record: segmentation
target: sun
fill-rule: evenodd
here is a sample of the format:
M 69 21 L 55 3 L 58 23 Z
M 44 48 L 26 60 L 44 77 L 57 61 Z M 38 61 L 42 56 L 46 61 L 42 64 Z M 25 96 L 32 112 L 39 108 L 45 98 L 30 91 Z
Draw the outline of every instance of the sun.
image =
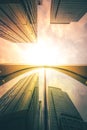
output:
M 54 46 L 49 46 L 41 42 L 42 43 L 37 43 L 33 45 L 30 47 L 28 47 L 30 48 L 26 50 L 24 55 L 25 59 L 25 63 L 26 62 L 32 65 L 54 65 L 57 59 L 56 58 L 57 53 L 56 52 L 56 48 L 52 47 Z
M 23 53 L 24 61 L 25 64 L 33 65 L 37 65 L 40 66 L 38 65 L 44 66 L 44 65 L 48 66 L 52 66 L 61 65 L 67 63 L 67 61 L 65 57 L 64 58 L 63 48 L 62 51 L 58 45 L 56 48 L 55 44 L 52 44 L 50 40 L 45 37 L 41 39 L 41 38 L 38 39 L 38 43 L 32 44 L 27 47 L 27 49 L 25 49 Z

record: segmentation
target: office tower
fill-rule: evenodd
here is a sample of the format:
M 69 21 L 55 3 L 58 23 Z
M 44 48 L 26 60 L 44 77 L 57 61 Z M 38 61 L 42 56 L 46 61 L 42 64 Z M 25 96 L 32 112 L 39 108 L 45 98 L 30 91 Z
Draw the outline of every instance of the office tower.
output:
M 37 0 L 0 0 L 0 37 L 1 37 L 7 40 L 14 42 L 20 43 L 21 42 L 23 43 L 28 42 L 26 43 L 36 42 L 37 34 Z
M 50 17 L 51 21 L 50 19 L 51 24 L 69 24 L 69 23 L 78 21 L 87 11 L 87 0 L 52 0 L 51 5 Z
M 50 130 L 87 130 L 87 123 L 84 122 L 76 108 L 67 94 L 68 93 L 63 92 L 61 89 L 52 87 L 48 87 L 48 96 L 49 112 L 49 116 L 50 124 L 49 122 L 50 128 Z
M 1 97 L 0 102 L 0 130 L 29 130 L 27 129 L 34 130 L 38 130 L 38 126 L 39 122 L 38 117 L 39 116 L 38 113 L 38 75 L 36 74 L 29 76 L 22 79 L 17 82 L 10 90 L 6 92 L 6 94 Z

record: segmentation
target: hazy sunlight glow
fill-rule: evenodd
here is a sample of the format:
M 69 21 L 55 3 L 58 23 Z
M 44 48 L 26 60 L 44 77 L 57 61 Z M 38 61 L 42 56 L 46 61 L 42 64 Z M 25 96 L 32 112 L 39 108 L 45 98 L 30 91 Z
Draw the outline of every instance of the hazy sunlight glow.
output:
M 57 57 L 57 51 L 55 47 L 53 46 L 48 46 L 45 44 L 41 43 L 37 43 L 37 44 L 32 45 L 31 49 L 27 50 L 25 54 L 26 61 L 30 64 L 37 65 L 52 65 L 56 64 L 56 59 L 57 61 L 56 57 L 57 59 L 56 55 Z

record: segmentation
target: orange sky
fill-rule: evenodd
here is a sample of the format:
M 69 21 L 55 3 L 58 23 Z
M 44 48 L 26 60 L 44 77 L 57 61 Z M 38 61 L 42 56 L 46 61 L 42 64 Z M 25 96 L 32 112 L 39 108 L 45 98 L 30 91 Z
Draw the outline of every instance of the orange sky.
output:
M 38 43 L 34 44 L 17 43 L 17 44 L 9 42 L 5 40 L 0 38 L 0 63 L 22 63 L 27 64 L 25 63 L 31 64 L 35 64 L 35 60 L 37 63 L 37 64 L 41 62 L 43 65 L 44 63 L 44 62 L 48 64 L 64 64 L 83 64 L 87 65 L 87 42 L 86 44 L 87 38 L 87 14 L 78 22 L 65 25 L 61 24 L 61 25 L 50 24 L 50 0 L 44 0 L 42 6 L 38 6 Z M 36 61 L 40 60 L 39 61 L 39 62 Z M 43 62 L 42 60 L 43 58 Z M 46 58 L 46 62 L 45 60 Z

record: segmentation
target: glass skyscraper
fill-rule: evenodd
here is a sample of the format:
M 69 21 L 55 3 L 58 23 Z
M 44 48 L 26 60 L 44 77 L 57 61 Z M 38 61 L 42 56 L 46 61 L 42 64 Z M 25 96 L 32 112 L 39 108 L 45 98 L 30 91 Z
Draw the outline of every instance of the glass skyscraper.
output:
M 28 76 L 20 80 L 9 90 L 0 98 L 0 130 L 30 130 L 38 130 L 39 124 L 39 117 L 38 111 L 39 107 L 38 100 L 39 97 L 38 92 L 38 76 L 37 74 L 35 75 Z
M 52 0 L 51 4 L 50 19 L 51 24 L 69 24 L 71 22 L 75 22 L 79 20 L 87 11 L 87 0 Z
M 68 93 L 63 92 L 61 89 L 52 87 L 48 87 L 48 96 L 49 112 L 49 117 L 50 121 L 49 126 L 50 126 L 50 130 L 86 130 L 87 128 L 87 123 L 83 121 L 83 120 L 80 115 L 73 103 L 67 94 Z
M 85 122 L 84 121 L 80 115 L 80 114 L 69 97 L 67 93 L 58 88 L 48 86 L 50 87 L 47 88 L 46 86 L 45 90 L 48 89 L 47 98 L 44 98 L 44 101 L 39 99 L 39 92 L 38 75 L 37 73 L 26 77 L 20 80 L 11 88 L 0 98 L 0 130 L 14 130 L 18 129 L 23 130 L 87 130 L 87 123 Z M 47 93 L 42 92 L 44 93 L 43 95 Z
M 37 37 L 37 0 L 0 0 L 0 37 L 1 37 L 10 41 L 15 42 L 19 42 L 17 43 L 23 42 L 21 43 L 29 42 L 27 43 L 31 42 L 35 42 Z

